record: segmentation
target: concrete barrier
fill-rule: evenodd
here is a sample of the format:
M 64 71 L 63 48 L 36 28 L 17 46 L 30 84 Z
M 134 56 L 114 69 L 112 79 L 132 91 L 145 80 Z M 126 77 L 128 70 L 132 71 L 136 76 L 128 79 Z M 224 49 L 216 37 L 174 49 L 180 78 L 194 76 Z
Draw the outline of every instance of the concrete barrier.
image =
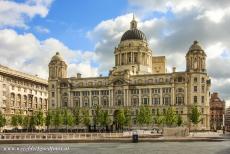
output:
M 168 128 L 170 127 L 167 127 L 163 128 L 163 136 L 169 136 L 180 137 L 184 137 L 189 136 L 189 129 L 184 127 L 176 127 Z

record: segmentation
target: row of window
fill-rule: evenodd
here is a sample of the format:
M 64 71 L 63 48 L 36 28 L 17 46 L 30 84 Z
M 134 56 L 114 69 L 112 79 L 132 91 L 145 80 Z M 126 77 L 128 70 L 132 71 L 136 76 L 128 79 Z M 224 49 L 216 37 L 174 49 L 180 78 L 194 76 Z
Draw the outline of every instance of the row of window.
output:
M 196 77 L 194 77 L 193 80 L 194 83 L 197 83 L 198 82 L 198 78 Z M 201 83 L 205 83 L 205 78 L 203 76 L 201 79 Z
M 194 86 L 193 88 L 193 92 L 200 92 L 198 90 L 198 86 Z M 204 93 L 205 91 L 205 85 L 202 85 L 201 88 L 201 92 Z
M 36 84 L 29 82 L 25 82 L 27 81 L 13 79 L 9 77 L 2 77 L 3 81 L 5 81 L 15 84 L 22 85 L 23 87 L 23 85 L 28 87 L 35 88 L 39 90 L 47 90 L 47 87 L 43 85 Z
M 19 92 L 23 92 L 27 93 L 29 91 L 30 94 L 38 95 L 38 94 L 42 96 L 42 95 L 47 96 L 47 93 L 45 92 L 35 90 L 24 88 L 12 86 L 10 86 L 11 88 L 11 90 L 15 91 L 13 90 L 17 90 Z

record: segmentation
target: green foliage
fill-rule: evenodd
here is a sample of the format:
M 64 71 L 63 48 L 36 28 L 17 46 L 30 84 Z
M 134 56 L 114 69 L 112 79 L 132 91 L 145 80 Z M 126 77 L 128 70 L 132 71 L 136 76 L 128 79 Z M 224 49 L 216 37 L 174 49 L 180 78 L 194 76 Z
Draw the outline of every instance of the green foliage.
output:
M 90 124 L 90 118 L 89 113 L 89 109 L 86 108 L 82 108 L 82 114 L 83 118 L 82 116 L 82 121 L 85 126 L 89 126 Z
M 52 111 L 48 110 L 45 120 L 45 124 L 47 127 L 48 129 L 51 125 L 52 126 L 54 118 L 54 115 Z
M 173 108 L 171 107 L 169 107 L 166 112 L 165 117 L 165 122 L 167 126 L 172 126 L 177 124 L 177 116 Z
M 111 122 L 111 120 L 107 111 L 102 111 L 101 114 L 100 118 L 100 122 L 101 126 L 106 127 L 104 126 L 108 126 Z
M 11 119 L 11 125 L 15 127 L 17 127 L 19 125 L 18 120 L 18 114 L 17 116 L 16 114 L 12 116 Z
M 179 116 L 178 114 L 177 119 L 177 126 L 181 126 L 183 122 L 183 120 L 180 114 Z
M 36 115 L 36 126 L 43 126 L 45 121 L 45 118 L 43 112 L 41 110 L 37 112 Z
M 68 126 L 73 126 L 74 122 L 74 118 L 72 112 L 68 109 L 64 109 L 63 116 L 63 120 L 64 118 L 63 123 L 64 124 Z
M 0 128 L 5 126 L 6 124 L 6 119 L 0 111 Z
M 29 116 L 24 116 L 23 120 L 22 125 L 24 128 L 28 128 L 29 126 L 30 119 Z
M 124 109 L 125 121 L 124 125 L 126 126 L 129 126 L 130 128 L 131 124 L 131 111 L 127 108 Z
M 147 106 L 142 105 L 139 110 L 137 114 L 137 121 L 140 126 L 146 125 L 150 125 L 151 124 L 153 119 L 152 118 L 151 108 Z
M 93 124 L 97 126 L 98 125 L 101 123 L 103 116 L 103 114 L 100 106 L 98 105 L 97 104 L 96 109 L 93 115 Z
M 35 128 L 35 127 L 37 124 L 37 117 L 35 113 L 34 112 L 30 118 L 29 124 L 30 128 Z
M 189 118 L 191 122 L 195 125 L 196 125 L 201 121 L 200 117 L 201 113 L 199 111 L 197 106 L 195 105 L 193 105 L 192 108 L 190 115 L 189 113 Z
M 57 129 L 62 123 L 63 118 L 62 120 L 62 114 L 60 109 L 57 109 L 54 113 L 54 125 Z
M 157 114 L 155 118 L 155 123 L 159 125 L 160 126 L 165 124 L 165 116 L 160 113 L 158 109 L 157 111 Z
M 115 111 L 114 120 L 114 121 L 119 128 L 119 129 L 122 128 L 122 130 L 125 123 L 125 114 L 123 109 L 119 109 Z
M 80 111 L 79 107 L 75 107 L 73 111 L 73 114 L 75 121 L 74 120 L 75 125 L 79 125 L 81 122 Z

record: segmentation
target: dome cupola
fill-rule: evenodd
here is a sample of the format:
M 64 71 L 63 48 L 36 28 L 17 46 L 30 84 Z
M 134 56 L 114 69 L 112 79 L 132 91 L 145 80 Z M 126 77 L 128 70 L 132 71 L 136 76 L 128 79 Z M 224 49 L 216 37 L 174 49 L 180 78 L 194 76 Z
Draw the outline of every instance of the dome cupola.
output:
M 130 29 L 125 32 L 122 36 L 121 39 L 121 43 L 122 41 L 131 40 L 138 40 L 147 41 L 145 34 L 141 31 L 137 29 L 137 22 L 134 17 L 133 15 L 133 19 L 130 23 Z

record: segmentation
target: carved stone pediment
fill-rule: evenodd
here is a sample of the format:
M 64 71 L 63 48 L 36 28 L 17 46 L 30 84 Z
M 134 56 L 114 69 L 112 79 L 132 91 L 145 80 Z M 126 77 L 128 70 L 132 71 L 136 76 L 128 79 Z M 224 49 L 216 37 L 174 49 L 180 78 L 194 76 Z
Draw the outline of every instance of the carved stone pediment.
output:
M 114 71 L 109 77 L 109 84 L 112 85 L 123 85 L 128 84 L 130 80 L 129 77 L 130 79 L 129 72 L 127 71 Z

